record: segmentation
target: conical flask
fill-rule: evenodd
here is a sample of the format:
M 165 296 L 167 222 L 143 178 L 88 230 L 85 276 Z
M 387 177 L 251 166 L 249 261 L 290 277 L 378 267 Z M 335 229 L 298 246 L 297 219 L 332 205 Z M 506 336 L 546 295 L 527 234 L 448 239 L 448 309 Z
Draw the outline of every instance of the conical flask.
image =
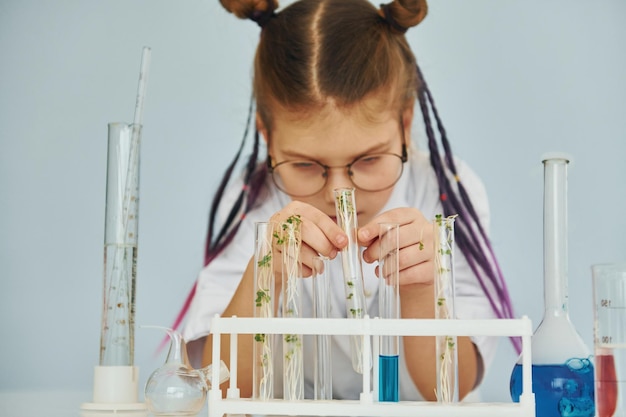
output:
M 595 413 L 594 392 L 594 371 L 589 350 L 570 321 L 568 308 L 567 247 L 567 167 L 570 159 L 563 155 L 548 155 L 543 159 L 544 169 L 544 239 L 544 315 L 532 338 L 532 385 L 536 406 L 536 417 L 561 417 L 570 416 L 593 417 Z M 513 370 L 510 382 L 510 389 L 512 400 L 518 403 L 522 388 L 521 356 Z
M 156 328 L 166 331 L 170 338 L 170 347 L 166 359 L 165 364 L 154 371 L 147 380 L 145 388 L 145 401 L 152 414 L 156 416 L 189 415 L 194 416 L 198 414 L 204 406 L 207 394 L 207 390 L 211 387 L 212 365 L 196 370 L 191 367 L 187 355 L 186 344 L 180 333 L 168 328 L 157 326 L 142 326 L 149 328 Z M 229 373 L 223 360 L 220 364 L 219 384 L 229 379 Z

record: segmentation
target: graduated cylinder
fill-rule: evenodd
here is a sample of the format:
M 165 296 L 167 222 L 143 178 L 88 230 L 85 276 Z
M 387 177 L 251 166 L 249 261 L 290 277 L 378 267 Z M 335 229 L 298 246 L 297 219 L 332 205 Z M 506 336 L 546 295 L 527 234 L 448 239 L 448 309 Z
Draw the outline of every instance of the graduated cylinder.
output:
M 107 185 L 106 190 L 104 260 L 104 279 L 103 310 L 101 327 L 100 366 L 132 366 L 134 359 L 135 289 L 136 281 L 139 193 L 139 139 L 142 126 L 123 123 L 109 123 L 108 129 Z

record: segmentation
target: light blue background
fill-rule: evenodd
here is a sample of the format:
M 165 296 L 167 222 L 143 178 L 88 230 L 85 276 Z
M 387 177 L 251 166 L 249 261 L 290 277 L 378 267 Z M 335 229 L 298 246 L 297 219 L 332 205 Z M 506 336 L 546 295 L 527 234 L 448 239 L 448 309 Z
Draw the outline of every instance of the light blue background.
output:
M 0 8 L 0 287 L 1 347 L 0 390 L 85 390 L 85 401 L 91 401 L 93 370 L 98 361 L 103 254 L 107 122 L 132 121 L 142 46 L 153 48 L 144 114 L 136 324 L 171 325 L 201 266 L 210 197 L 243 132 L 250 91 L 251 64 L 259 30 L 251 21 L 240 21 L 224 11 L 216 0 L 1 1 Z M 407 34 L 435 97 L 456 154 L 470 163 L 483 179 L 491 196 L 493 243 L 513 297 L 517 313 L 529 315 L 536 327 L 542 316 L 542 153 L 563 150 L 574 157 L 569 172 L 569 292 L 572 321 L 588 345 L 592 345 L 591 263 L 626 261 L 626 52 L 626 2 L 620 0 L 572 1 L 431 0 L 429 17 Z M 505 340 L 483 387 L 485 401 L 508 401 L 508 378 L 516 356 Z M 138 327 L 136 334 L 136 361 L 141 373 L 141 391 L 148 374 L 163 362 L 163 353 L 153 355 L 161 335 Z

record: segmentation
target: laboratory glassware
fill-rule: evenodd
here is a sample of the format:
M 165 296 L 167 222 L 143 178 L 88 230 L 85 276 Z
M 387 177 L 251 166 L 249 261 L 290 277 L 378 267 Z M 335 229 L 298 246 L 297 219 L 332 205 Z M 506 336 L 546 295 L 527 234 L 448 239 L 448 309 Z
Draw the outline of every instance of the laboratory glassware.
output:
M 593 417 L 595 413 L 594 394 L 594 369 L 589 350 L 576 330 L 569 316 L 567 283 L 567 169 L 570 159 L 564 154 L 549 154 L 543 158 L 544 174 L 543 238 L 544 246 L 544 315 L 532 338 L 532 384 L 535 397 L 537 417 L 572 416 Z M 518 402 L 521 389 L 521 356 L 512 372 L 510 383 L 511 398 Z
M 380 223 L 379 228 L 379 243 L 380 247 L 379 264 L 379 317 L 383 319 L 400 319 L 399 274 L 399 223 Z M 399 336 L 380 336 L 379 341 L 379 372 L 378 377 L 379 401 L 388 402 L 399 402 Z
M 301 245 L 301 220 L 299 216 L 291 216 L 282 224 L 276 234 L 276 243 L 281 246 L 282 258 L 282 316 L 290 318 L 302 318 L 302 292 L 300 251 Z M 303 356 L 303 334 L 283 334 L 283 394 L 285 400 L 299 400 L 304 399 Z
M 164 364 L 153 372 L 147 380 L 145 387 L 145 400 L 148 408 L 153 415 L 160 416 L 181 416 L 186 415 L 195 416 L 204 406 L 208 390 L 211 386 L 212 378 L 212 365 L 197 370 L 192 368 L 188 359 L 185 341 L 179 332 L 169 328 L 157 326 L 141 326 L 147 328 L 156 328 L 167 332 L 170 339 L 169 350 Z M 220 360 L 219 385 L 229 379 L 229 372 L 224 362 Z
M 145 410 L 145 403 L 138 403 L 138 370 L 134 363 L 135 294 L 137 263 L 140 145 L 143 109 L 151 51 L 150 47 L 143 47 L 141 65 L 134 120 L 132 124 L 124 123 L 109 123 L 108 130 L 106 197 L 105 218 L 103 305 L 102 309 L 99 366 L 95 367 L 94 376 L 93 403 L 85 403 L 80 407 L 84 410 L 107 410 L 122 411 Z
M 105 220 L 104 271 L 104 294 L 101 333 L 100 366 L 132 366 L 134 359 L 134 325 L 138 224 L 139 182 L 139 142 L 133 143 L 133 129 L 141 130 L 141 126 L 135 126 L 122 123 L 109 123 L 107 182 Z
M 139 158 L 141 126 L 121 122 L 108 124 L 107 170 L 104 249 L 104 279 L 101 324 L 99 366 L 95 367 L 94 376 L 93 403 L 85 403 L 80 407 L 86 410 L 145 410 L 145 404 L 138 402 L 138 370 L 134 363 L 135 294 L 138 226 L 139 178 Z
M 438 213 L 435 218 L 433 224 L 435 275 L 434 281 L 435 311 L 435 319 L 447 320 L 455 318 L 455 290 L 454 267 L 454 250 L 455 246 L 454 235 L 455 215 L 446 217 Z M 453 335 L 436 336 L 436 379 L 437 383 L 436 390 L 437 401 L 444 403 L 458 402 L 458 361 L 457 336 Z
M 273 242 L 275 230 L 275 224 L 271 222 L 256 222 L 255 227 L 254 279 L 254 317 L 263 318 L 270 318 L 274 316 L 274 295 L 275 283 L 273 247 Z M 273 357 L 273 339 L 272 335 L 258 333 L 254 335 L 253 364 L 253 399 L 273 399 L 274 372 Z
M 626 417 L 626 263 L 592 265 L 594 321 L 595 398 L 597 417 Z
M 366 309 L 361 258 L 361 254 L 357 239 L 357 217 L 355 193 L 355 188 L 340 188 L 334 190 L 337 224 L 347 235 L 348 243 L 341 251 L 341 258 L 346 299 L 346 310 L 348 318 L 363 318 L 366 314 Z M 371 357 L 367 363 L 363 363 L 363 343 L 369 342 L 362 336 L 350 336 L 352 366 L 354 370 L 359 373 L 367 371 L 371 368 Z
M 314 399 L 319 400 L 332 400 L 332 368 L 331 335 L 315 335 L 314 340 L 315 355 L 314 374 Z M 326 319 L 330 318 L 331 303 L 329 267 L 329 258 L 324 256 L 318 256 L 313 258 L 312 277 L 313 301 L 313 318 Z

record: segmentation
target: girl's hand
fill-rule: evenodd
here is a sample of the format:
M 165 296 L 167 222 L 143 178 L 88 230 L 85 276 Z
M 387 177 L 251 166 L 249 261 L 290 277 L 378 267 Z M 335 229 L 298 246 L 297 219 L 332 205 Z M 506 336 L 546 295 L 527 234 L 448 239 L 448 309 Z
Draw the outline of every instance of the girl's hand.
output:
M 432 283 L 434 276 L 434 248 L 432 223 L 427 220 L 420 211 L 414 208 L 396 208 L 378 215 L 367 224 L 359 228 L 357 236 L 360 245 L 366 247 L 363 256 L 363 260 L 368 263 L 378 262 L 380 246 L 378 238 L 380 222 L 399 223 L 399 253 L 400 285 L 414 284 L 418 283 L 425 284 Z M 377 266 L 375 273 L 379 274 Z
M 269 222 L 275 222 L 279 228 L 284 223 L 292 216 L 298 217 L 301 222 L 301 238 L 302 242 L 301 246 L 300 259 L 302 263 L 302 273 L 304 277 L 310 276 L 312 272 L 313 258 L 319 254 L 329 257 L 330 259 L 334 259 L 339 251 L 348 243 L 348 239 L 345 234 L 332 218 L 323 212 L 309 204 L 298 201 L 292 201 L 286 206 L 270 218 Z M 274 244 L 275 253 L 281 253 L 282 250 L 281 245 Z

